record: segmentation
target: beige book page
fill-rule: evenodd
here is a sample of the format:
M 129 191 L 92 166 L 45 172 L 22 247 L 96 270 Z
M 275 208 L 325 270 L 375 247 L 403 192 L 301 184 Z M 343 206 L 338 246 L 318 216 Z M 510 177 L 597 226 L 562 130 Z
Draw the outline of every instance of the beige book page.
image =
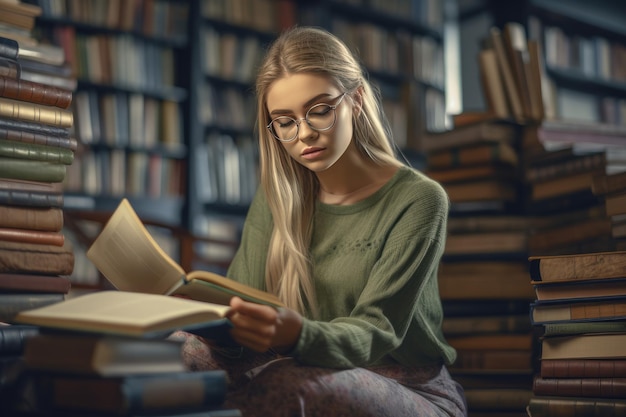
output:
M 182 284 L 185 274 L 183 269 L 160 248 L 158 244 L 149 233 L 126 198 L 124 198 L 88 251 L 87 256 L 104 276 L 119 290 L 158 294 L 167 294 L 178 285 Z
M 166 331 L 185 326 L 209 322 L 224 317 L 229 308 L 224 306 L 167 296 L 116 291 L 101 291 L 80 296 L 55 304 L 22 312 L 16 317 L 16 321 L 22 323 L 76 330 L 91 331 L 139 336 L 151 332 Z

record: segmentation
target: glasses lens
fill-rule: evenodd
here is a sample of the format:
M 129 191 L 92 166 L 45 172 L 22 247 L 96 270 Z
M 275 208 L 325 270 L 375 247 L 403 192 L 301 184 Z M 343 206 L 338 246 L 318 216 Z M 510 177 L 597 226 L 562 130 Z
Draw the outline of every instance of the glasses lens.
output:
M 278 140 L 287 141 L 291 140 L 296 137 L 297 133 L 297 124 L 295 120 L 291 118 L 285 116 L 281 116 L 273 120 L 271 124 L 272 131 Z
M 317 130 L 325 130 L 331 128 L 335 121 L 335 114 L 334 107 L 326 104 L 318 104 L 309 109 L 306 116 L 306 120 L 311 127 Z

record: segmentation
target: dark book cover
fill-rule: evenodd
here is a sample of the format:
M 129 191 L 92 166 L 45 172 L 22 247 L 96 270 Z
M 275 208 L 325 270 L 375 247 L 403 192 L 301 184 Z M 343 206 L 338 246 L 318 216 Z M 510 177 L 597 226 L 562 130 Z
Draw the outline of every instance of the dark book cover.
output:
M 27 273 L 57 275 L 71 275 L 74 265 L 74 255 L 71 249 L 54 245 L 35 244 L 16 242 L 0 241 L 0 272 L 7 273 Z
M 582 397 L 609 398 L 622 399 L 626 397 L 626 378 L 546 378 L 538 376 L 534 378 L 533 387 L 533 392 L 537 395 L 551 396 Z
M 40 207 L 51 207 L 62 208 L 64 203 L 64 194 L 61 192 L 43 192 L 27 191 L 4 189 L 0 189 L 0 204 L 13 206 Z
M 530 399 L 528 407 L 529 415 L 533 417 L 568 417 L 609 416 L 621 416 L 626 415 L 626 400 L 622 399 L 587 398 L 581 397 L 547 396 L 535 396 Z
M 0 322 L 11 323 L 16 315 L 20 312 L 60 302 L 65 299 L 65 294 L 59 293 L 25 293 L 0 293 Z
M 0 228 L 25 229 L 36 231 L 59 232 L 63 227 L 64 220 L 63 215 L 63 209 L 55 207 L 33 207 L 0 205 Z
M 19 51 L 19 45 L 16 40 L 0 36 L 0 57 L 9 58 L 7 59 L 17 60 Z
M 613 359 L 545 359 L 541 361 L 540 368 L 540 377 L 546 378 L 626 378 L 626 359 L 622 358 L 615 358 Z
M 28 229 L 4 228 L 0 228 L 0 241 L 10 242 L 29 243 L 35 244 L 63 246 L 65 242 L 64 234 L 60 232 L 55 232 L 32 230 Z
M 49 136 L 55 136 L 65 138 L 70 138 L 70 131 L 67 127 L 52 126 L 43 124 L 24 121 L 6 117 L 0 117 L 0 128 L 13 131 L 24 131 Z
M 71 287 L 71 280 L 67 277 L 55 275 L 32 274 L 22 273 L 0 273 L 0 292 L 5 293 L 9 293 L 13 292 L 56 293 L 67 294 Z
M 13 99 L 66 109 L 70 106 L 72 99 L 72 91 L 66 90 L 52 86 L 20 79 L 11 78 L 0 76 L 0 96 Z
M 39 328 L 35 326 L 17 324 L 13 325 L 0 325 L 0 356 L 3 357 L 13 355 L 19 355 L 24 352 L 25 341 L 30 337 L 39 334 Z

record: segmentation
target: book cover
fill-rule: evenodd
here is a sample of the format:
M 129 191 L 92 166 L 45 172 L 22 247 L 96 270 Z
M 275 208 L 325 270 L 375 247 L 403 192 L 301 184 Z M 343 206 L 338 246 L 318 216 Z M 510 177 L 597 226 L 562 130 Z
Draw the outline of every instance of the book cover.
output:
M 59 293 L 36 293 L 25 292 L 21 293 L 0 293 L 0 322 L 8 323 L 12 323 L 16 315 L 24 311 L 58 303 L 65 299 L 65 294 Z M 21 323 L 25 325 L 30 323 Z
M 11 292 L 56 293 L 67 294 L 71 287 L 71 280 L 67 277 L 55 275 L 32 274 L 24 273 L 0 273 L 0 292 L 6 293 Z
M 590 333 L 621 333 L 626 332 L 626 321 L 617 320 L 613 321 L 570 321 L 551 323 L 546 323 L 542 325 L 543 329 L 543 336 L 547 337 L 554 336 L 579 335 Z
M 18 42 L 16 40 L 0 36 L 0 57 L 7 58 L 13 60 L 17 60 L 18 56 L 19 46 Z
M 624 343 L 626 343 L 626 333 L 591 333 L 571 336 L 560 336 L 544 337 L 541 342 L 542 356 L 542 360 L 549 359 L 595 359 L 618 358 L 626 358 L 626 352 L 624 349 Z
M 0 176 L 5 178 L 26 180 L 48 182 L 62 182 L 66 175 L 67 165 L 58 163 L 19 159 L 0 156 Z
M 35 326 L 25 325 L 12 325 L 4 324 L 0 326 L 0 357 L 5 357 L 15 355 L 22 355 L 26 340 L 39 334 L 39 328 Z
M 27 340 L 24 347 L 23 354 L 24 362 L 28 369 L 40 372 L 51 372 L 76 375 L 124 376 L 130 374 L 157 374 L 169 372 L 182 372 L 187 370 L 181 354 L 182 342 L 170 339 L 147 339 L 95 334 L 58 332 L 43 331 Z
M 192 372 L 188 371 L 163 373 L 150 375 L 128 375 L 116 377 L 83 377 L 48 374 L 33 374 L 35 389 L 40 407 L 49 410 L 68 410 L 105 413 L 112 415 L 156 414 L 161 413 L 201 411 L 223 405 L 227 388 L 226 372 L 219 370 Z
M 21 75 L 21 70 L 20 65 L 15 61 L 7 58 L 3 58 L 0 54 L 0 76 L 16 79 L 19 79 Z
M 583 299 L 593 297 L 626 296 L 626 277 L 621 279 L 619 278 L 599 279 L 578 281 L 579 280 L 552 282 L 530 281 L 534 288 L 537 300 L 541 301 L 554 300 L 570 300 Z
M 480 123 L 468 125 L 451 130 L 439 133 L 432 133 L 427 136 L 423 142 L 423 149 L 426 153 L 448 149 L 453 147 L 474 144 L 489 142 L 502 142 L 511 144 L 514 143 L 517 135 L 515 126 L 511 124 L 489 121 Z
M 236 295 L 246 300 L 276 306 L 283 306 L 282 302 L 274 295 L 259 289 L 253 288 L 208 271 L 194 271 L 187 273 L 170 257 L 162 249 L 147 230 L 127 199 L 123 199 L 87 252 L 87 256 L 109 281 L 119 290 L 171 295 L 182 295 L 197 300 L 220 304 L 228 305 L 231 298 Z M 140 258 L 144 262 L 136 262 Z
M 61 330 L 139 337 L 161 337 L 179 329 L 191 331 L 223 327 L 228 321 L 225 316 L 229 308 L 228 306 L 163 295 L 113 290 L 83 294 L 52 305 L 20 312 L 14 320 L 15 323 L 32 325 Z
M 0 205 L 0 229 L 4 228 L 25 229 L 37 231 L 60 232 L 63 226 L 63 209 L 55 207 L 21 207 L 4 205 Z
M 7 117 L 0 115 L 0 133 L 4 130 L 14 132 L 25 132 L 47 136 L 63 138 L 70 138 L 70 129 L 66 127 L 55 126 L 32 122 L 25 121 Z M 73 143 L 77 144 L 76 139 L 73 139 Z M 5 139 L 11 139 L 7 137 L 2 137 Z M 71 149 L 76 150 L 75 146 Z
M 519 158 L 516 151 L 511 144 L 494 142 L 462 147 L 457 147 L 430 153 L 426 156 L 426 164 L 428 169 L 441 169 L 458 167 L 463 166 L 470 166 L 488 163 L 499 163 L 511 166 L 517 166 L 519 162 Z
M 626 269 L 626 251 L 612 251 L 608 252 L 580 253 L 567 255 L 533 256 L 529 257 L 529 270 L 532 281 L 551 282 L 556 282 L 572 280 L 585 280 L 619 278 L 624 278 L 624 272 Z
M 543 359 L 540 364 L 540 375 L 544 378 L 626 378 L 626 359 Z
M 11 99 L 67 109 L 70 105 L 72 100 L 72 91 L 60 89 L 56 87 L 24 80 L 0 76 L 0 96 Z
M 16 141 L 4 140 L 0 139 L 0 157 L 48 162 L 58 164 L 71 165 L 74 159 L 74 152 L 70 149 L 54 146 L 50 146 L 31 143 L 27 143 Z
M 49 245 L 63 246 L 65 242 L 65 236 L 59 231 L 55 232 L 26 229 L 8 228 L 4 228 L 0 227 L 0 241 Z
M 612 399 L 552 396 L 535 396 L 529 400 L 528 410 L 530 417 L 580 417 L 609 415 L 610 416 L 617 416 L 626 414 L 626 400 L 620 399 Z
M 68 128 L 73 125 L 73 113 L 69 110 L 48 106 L 4 98 L 0 98 L 0 116 L 28 122 L 45 124 L 53 126 Z
M 5 205 L 23 207 L 40 207 L 47 208 L 49 207 L 62 208 L 64 203 L 64 194 L 61 192 L 47 192 L 25 191 L 17 189 L 4 189 L 0 188 L 0 204 Z
M 36 244 L 18 242 L 0 241 L 0 272 L 5 273 L 27 273 L 57 275 L 71 275 L 74 265 L 74 256 L 73 252 L 69 247 L 63 246 Z
M 626 297 L 589 297 L 584 299 L 574 300 L 556 300 L 536 301 L 530 304 L 530 308 L 531 320 L 534 325 L 549 323 L 554 323 L 574 321 L 626 320 Z
M 626 378 L 614 378 L 610 377 L 598 378 L 545 378 L 537 375 L 533 384 L 533 391 L 535 395 L 577 397 L 607 398 L 622 399 L 626 397 Z

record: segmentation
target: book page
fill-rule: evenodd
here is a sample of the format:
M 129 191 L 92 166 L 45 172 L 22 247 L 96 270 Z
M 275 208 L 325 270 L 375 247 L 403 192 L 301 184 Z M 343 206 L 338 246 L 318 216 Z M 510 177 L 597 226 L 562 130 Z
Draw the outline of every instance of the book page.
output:
M 155 333 L 193 326 L 208 325 L 215 320 L 221 322 L 229 307 L 161 295 L 136 293 L 120 291 L 99 291 L 72 298 L 62 302 L 39 308 L 21 312 L 14 320 L 19 323 L 62 329 L 117 334 L 135 336 L 148 336 Z
M 87 256 L 97 268 L 118 290 L 158 294 L 167 294 L 174 286 L 182 284 L 185 273 L 183 269 L 166 253 L 162 250 L 154 239 L 149 233 L 126 198 L 124 198 L 101 232 L 87 252 Z

